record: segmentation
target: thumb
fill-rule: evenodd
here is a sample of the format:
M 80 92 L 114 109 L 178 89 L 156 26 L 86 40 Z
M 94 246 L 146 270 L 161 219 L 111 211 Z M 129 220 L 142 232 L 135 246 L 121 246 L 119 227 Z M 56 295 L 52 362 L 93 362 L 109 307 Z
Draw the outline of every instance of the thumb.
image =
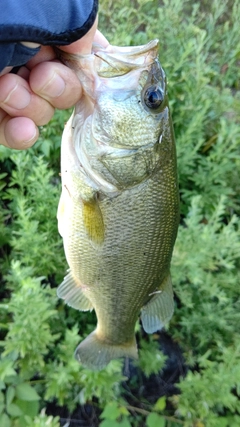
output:
M 58 46 L 60 50 L 70 53 L 77 54 L 75 53 L 86 54 L 90 54 L 92 50 L 92 46 L 96 31 L 97 31 L 98 19 L 98 17 L 97 17 L 92 27 L 91 28 L 82 38 L 75 42 L 69 45 L 65 46 Z

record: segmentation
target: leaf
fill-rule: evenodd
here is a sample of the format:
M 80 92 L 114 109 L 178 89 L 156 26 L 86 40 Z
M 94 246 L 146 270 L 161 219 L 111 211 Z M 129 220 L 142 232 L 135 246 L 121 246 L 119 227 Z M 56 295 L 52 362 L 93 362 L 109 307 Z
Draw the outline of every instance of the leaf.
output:
M 147 416 L 147 418 L 146 423 L 147 427 L 165 427 L 165 418 L 153 412 Z
M 12 365 L 13 365 L 12 361 L 8 359 L 2 359 L 0 363 L 0 375 L 1 385 L 3 381 L 6 382 L 10 379 L 8 378 L 16 375 L 16 371 L 14 370 Z
M 158 349 L 158 343 L 152 340 L 149 342 L 142 341 L 141 346 L 139 350 L 139 360 L 134 364 L 138 365 L 143 372 L 146 377 L 150 377 L 151 374 L 157 374 L 162 369 L 164 365 L 166 360 L 166 356 Z
M 17 417 L 22 415 L 22 411 L 19 406 L 14 403 L 9 403 L 11 404 L 7 405 L 7 411 L 9 415 L 13 417 Z
M 6 404 L 8 407 L 9 403 L 10 405 L 15 395 L 15 388 L 13 386 L 9 386 L 7 389 L 6 396 Z
M 18 421 L 19 425 L 19 427 L 27 427 L 25 426 L 33 425 L 33 419 L 31 417 L 24 415 L 20 417 L 19 417 Z
M 131 425 L 127 417 L 124 417 L 118 425 L 120 426 L 118 427 L 131 427 Z
M 129 412 L 125 406 L 121 406 L 120 405 L 119 410 L 122 415 L 127 415 L 128 417 L 129 413 Z
M 39 395 L 37 393 L 33 387 L 32 387 L 27 383 L 21 383 L 16 386 L 16 395 L 20 400 L 29 401 L 35 401 L 40 399 Z
M 119 427 L 119 423 L 117 421 L 113 421 L 109 419 L 106 419 L 100 423 L 99 427 Z
M 127 417 L 122 417 L 124 418 L 120 421 L 113 420 L 107 419 L 106 419 L 100 423 L 99 427 L 131 427 L 131 425 Z
M 15 404 L 19 407 L 23 414 L 24 414 L 32 418 L 36 416 L 38 414 L 39 408 L 39 401 L 32 401 L 16 400 Z
M 233 426 L 233 423 L 229 424 L 228 419 L 224 417 L 218 417 L 218 422 L 217 420 L 218 427 L 226 427 L 231 425 L 231 427 Z M 198 422 L 200 423 L 195 425 L 197 426 L 195 427 L 204 427 L 203 423 Z
M 0 180 L 5 178 L 8 174 L 6 173 L 1 173 L 0 176 Z
M 7 414 L 6 415 L 5 413 L 1 415 L 0 418 L 0 426 L 5 427 L 11 427 L 11 423 L 10 419 Z
M 159 398 L 155 404 L 154 406 L 154 410 L 159 411 L 163 411 L 165 409 L 166 405 L 166 397 L 164 396 L 160 398 Z
M 116 420 L 119 416 L 121 413 L 118 406 L 117 402 L 111 402 L 109 403 L 108 403 L 104 409 L 104 410 L 101 415 L 101 418 L 103 418 L 111 420 Z

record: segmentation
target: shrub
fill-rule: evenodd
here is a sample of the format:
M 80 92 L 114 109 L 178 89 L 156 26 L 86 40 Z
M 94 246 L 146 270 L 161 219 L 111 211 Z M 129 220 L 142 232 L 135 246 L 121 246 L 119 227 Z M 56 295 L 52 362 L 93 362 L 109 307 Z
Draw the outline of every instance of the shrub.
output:
M 117 0 L 101 0 L 100 5 L 100 28 L 113 44 L 122 45 L 143 44 L 155 37 L 160 38 L 160 59 L 168 78 L 168 88 L 177 144 L 179 180 L 181 201 L 181 222 L 172 262 L 172 272 L 175 295 L 175 314 L 166 331 L 172 340 L 181 347 L 188 369 L 186 376 L 182 375 L 172 396 L 166 390 L 165 395 L 146 396 L 141 392 L 147 381 L 160 380 L 162 369 L 171 362 L 159 347 L 159 333 L 147 338 L 137 325 L 141 361 L 123 369 L 122 361 L 114 361 L 102 372 L 92 372 L 79 365 L 72 356 L 77 343 L 93 329 L 94 314 L 82 314 L 63 305 L 56 297 L 56 289 L 67 269 L 61 240 L 57 231 L 56 212 L 60 192 L 59 165 L 60 136 L 65 122 L 70 113 L 58 111 L 50 124 L 42 129 L 39 142 L 29 152 L 16 152 L 0 147 L 1 171 L 0 175 L 1 205 L 0 217 L 1 283 L 0 323 L 1 327 L 0 394 L 0 425 L 6 427 L 45 426 L 60 427 L 60 418 L 55 418 L 49 408 L 65 406 L 70 419 L 74 409 L 86 404 L 96 408 L 94 422 L 102 427 L 115 426 L 180 427 L 236 427 L 240 425 L 240 362 L 239 333 L 240 301 L 239 296 L 240 262 L 239 203 L 240 181 L 240 135 L 239 126 L 240 108 L 239 65 L 240 51 L 239 30 L 240 8 L 238 0 L 190 2 L 186 0 Z

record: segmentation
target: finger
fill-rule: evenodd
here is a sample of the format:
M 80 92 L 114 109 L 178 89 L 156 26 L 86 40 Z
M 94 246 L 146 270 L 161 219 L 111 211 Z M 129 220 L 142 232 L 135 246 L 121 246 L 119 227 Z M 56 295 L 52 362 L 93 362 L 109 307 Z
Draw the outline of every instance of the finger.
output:
M 22 78 L 27 81 L 29 80 L 30 71 L 26 66 L 22 66 L 22 68 L 21 66 L 16 74 Z
M 109 42 L 108 41 L 102 33 L 98 30 L 97 30 L 95 34 L 94 39 L 93 41 L 103 47 L 106 48 L 109 46 Z
M 43 62 L 34 67 L 30 74 L 29 83 L 32 91 L 47 101 L 54 107 L 60 109 L 66 109 L 72 107 L 80 98 L 82 94 L 82 89 L 80 81 L 74 71 L 62 64 L 54 61 L 52 62 Z
M 69 45 L 65 46 L 58 46 L 60 49 L 64 51 L 69 53 L 73 53 L 90 54 L 92 50 L 92 45 L 97 28 L 98 22 L 98 17 L 97 17 L 93 25 L 89 31 L 82 38 L 75 42 Z
M 8 115 L 2 110 L 0 110 L 0 143 L 5 146 L 11 148 L 20 149 L 18 150 L 26 149 L 30 147 L 37 141 L 39 134 L 38 128 L 36 127 L 34 122 L 30 119 L 23 117 L 12 118 Z
M 41 46 L 41 48 L 39 52 L 29 61 L 28 61 L 26 65 L 28 69 L 32 70 L 36 65 L 42 62 L 49 61 L 50 61 L 56 58 L 56 55 L 52 47 L 48 46 Z
M 38 125 L 42 125 L 46 124 L 50 120 L 54 113 L 54 109 L 52 105 L 44 99 L 38 96 L 33 92 L 31 90 L 28 84 L 24 79 L 17 75 L 11 74 L 7 74 L 2 76 L 0 80 L 0 107 L 12 117 L 27 117 L 34 121 Z

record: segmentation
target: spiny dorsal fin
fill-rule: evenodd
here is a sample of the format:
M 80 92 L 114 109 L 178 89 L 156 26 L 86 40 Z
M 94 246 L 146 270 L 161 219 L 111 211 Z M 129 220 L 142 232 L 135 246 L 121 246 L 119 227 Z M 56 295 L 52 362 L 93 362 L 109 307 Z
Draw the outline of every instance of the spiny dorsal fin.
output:
M 156 331 L 161 329 L 171 318 L 174 310 L 174 306 L 172 286 L 171 278 L 169 274 L 160 287 L 159 291 L 155 293 L 149 302 L 142 308 L 141 313 L 141 317 L 142 323 L 144 330 L 148 333 L 152 333 Z
M 85 311 L 92 310 L 93 308 L 92 304 L 88 298 L 85 295 L 81 287 L 74 277 L 70 271 L 58 288 L 57 293 L 58 297 L 64 299 L 65 303 L 74 308 L 81 311 Z

